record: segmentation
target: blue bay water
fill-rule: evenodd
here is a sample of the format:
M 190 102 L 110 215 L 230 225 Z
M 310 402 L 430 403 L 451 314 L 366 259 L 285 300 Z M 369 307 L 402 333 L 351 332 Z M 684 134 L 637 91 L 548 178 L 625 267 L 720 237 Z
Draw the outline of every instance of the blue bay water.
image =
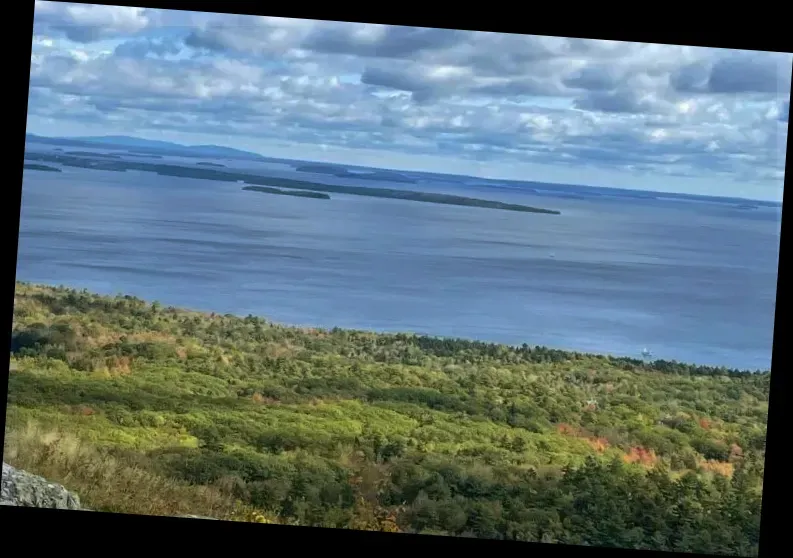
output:
M 749 211 L 725 204 L 668 200 L 644 200 L 609 196 L 579 199 L 423 177 L 421 184 L 397 185 L 406 189 L 449 193 L 558 209 L 563 215 L 544 215 L 332 194 L 332 201 L 244 192 L 239 184 L 169 177 L 138 171 L 124 173 L 65 168 L 63 173 L 25 171 L 17 269 L 17 280 L 73 286 L 109 294 L 131 294 L 164 304 L 222 313 L 259 315 L 278 322 L 303 325 L 412 332 L 633 356 L 647 346 L 657 358 L 746 369 L 768 369 L 771 356 L 781 209 L 762 207 Z M 222 161 L 228 165 L 272 175 L 345 184 L 351 180 L 298 173 L 284 164 Z M 360 185 L 379 186 L 375 181 L 356 180 Z

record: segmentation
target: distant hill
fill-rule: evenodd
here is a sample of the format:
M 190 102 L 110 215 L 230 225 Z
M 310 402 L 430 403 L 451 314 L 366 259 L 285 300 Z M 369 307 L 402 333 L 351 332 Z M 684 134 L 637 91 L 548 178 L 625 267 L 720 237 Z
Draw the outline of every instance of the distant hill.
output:
M 212 145 L 186 145 L 170 142 L 144 139 L 127 136 L 98 136 L 66 138 L 38 136 L 33 134 L 26 134 L 26 141 L 52 145 L 76 147 L 98 147 L 129 150 L 140 152 L 159 154 L 165 153 L 191 157 L 218 157 L 240 159 L 268 160 L 267 158 L 259 154 L 227 147 Z
M 573 184 L 545 183 L 526 180 L 486 178 L 433 172 L 399 171 L 381 168 L 267 157 L 256 153 L 217 145 L 184 145 L 171 142 L 144 139 L 127 136 L 99 136 L 64 138 L 39 136 L 27 133 L 25 141 L 67 147 L 81 147 L 113 149 L 159 157 L 163 155 L 172 155 L 195 158 L 221 158 L 283 163 L 293 166 L 297 171 L 331 175 L 341 178 L 353 178 L 359 180 L 375 180 L 385 182 L 418 183 L 420 178 L 456 183 L 462 186 L 482 186 L 521 190 L 540 196 L 555 198 L 589 199 L 603 196 L 650 200 L 674 200 L 714 202 L 740 206 L 743 211 L 763 207 L 781 208 L 781 202 L 777 201 L 673 192 L 665 192 Z M 349 172 L 353 168 L 367 173 L 363 174 Z M 95 154 L 104 157 L 109 155 Z

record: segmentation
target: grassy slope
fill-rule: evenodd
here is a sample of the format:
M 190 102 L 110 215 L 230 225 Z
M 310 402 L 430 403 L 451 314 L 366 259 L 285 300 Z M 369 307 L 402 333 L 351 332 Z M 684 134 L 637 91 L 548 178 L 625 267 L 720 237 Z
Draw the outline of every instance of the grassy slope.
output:
M 17 284 L 13 344 L 18 370 L 10 375 L 7 456 L 14 463 L 78 488 L 98 485 L 86 470 L 102 471 L 102 462 L 131 476 L 130 482 L 170 487 L 155 508 L 163 514 L 190 508 L 190 513 L 232 518 L 258 510 L 274 520 L 317 525 L 447 533 L 461 535 L 714 552 L 755 553 L 768 393 L 768 374 L 728 373 L 668 363 L 649 366 L 637 362 L 555 351 L 362 332 L 306 330 L 272 325 L 261 319 L 200 314 L 168 308 L 127 297 L 109 298 L 63 289 Z M 111 483 L 82 496 L 97 508 L 148 513 L 119 496 L 121 489 Z M 75 465 L 74 455 L 60 432 L 79 439 L 93 468 Z M 622 491 L 632 485 L 643 500 Z M 30 435 L 32 423 L 44 434 Z

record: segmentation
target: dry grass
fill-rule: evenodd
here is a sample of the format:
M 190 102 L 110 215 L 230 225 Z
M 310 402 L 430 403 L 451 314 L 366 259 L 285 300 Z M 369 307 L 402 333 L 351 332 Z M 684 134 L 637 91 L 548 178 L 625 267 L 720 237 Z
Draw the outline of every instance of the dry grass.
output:
M 71 435 L 61 432 L 42 428 L 35 424 L 29 424 L 24 428 L 7 432 L 4 451 L 4 461 L 18 468 L 60 484 L 77 494 L 85 507 L 96 511 L 167 516 L 196 515 L 229 520 L 257 520 L 255 511 L 242 506 L 231 496 L 215 487 L 194 486 L 163 477 L 101 452 Z

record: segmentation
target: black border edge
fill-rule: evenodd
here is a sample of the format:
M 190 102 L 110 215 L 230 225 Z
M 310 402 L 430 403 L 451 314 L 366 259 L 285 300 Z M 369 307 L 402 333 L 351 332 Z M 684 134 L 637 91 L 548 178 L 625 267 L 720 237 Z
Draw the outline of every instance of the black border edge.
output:
M 412 548 L 424 550 L 516 550 L 539 556 L 699 556 L 703 555 L 455 538 L 251 524 L 199 520 L 0 506 L 0 521 L 11 526 L 4 533 L 12 533 L 14 527 L 45 525 L 47 540 L 74 540 L 76 534 L 89 526 L 91 534 L 114 536 L 128 548 L 154 549 L 173 544 L 183 551 L 194 548 L 206 550 L 217 541 L 227 550 L 246 543 L 272 548 L 277 540 L 291 550 L 322 545 L 344 545 L 344 549 L 363 549 L 370 545 L 383 545 L 394 551 Z M 511 10 L 490 14 L 465 9 L 457 4 L 452 15 L 444 17 L 423 8 L 417 16 L 401 11 L 386 15 L 357 6 L 354 10 L 310 8 L 302 10 L 277 6 L 268 7 L 265 13 L 270 16 L 339 20 L 573 37 L 767 51 L 790 52 L 788 28 L 778 19 L 772 26 L 766 12 L 732 11 L 735 31 L 730 37 L 720 32 L 729 28 L 726 13 L 717 21 L 713 18 L 696 21 L 688 15 L 669 21 L 654 14 L 655 30 L 633 27 L 606 10 L 598 9 L 614 26 L 591 24 L 591 15 L 580 11 L 581 19 L 573 18 L 568 9 L 562 12 L 569 19 L 549 17 L 549 6 L 544 6 L 542 23 L 523 24 L 514 22 L 531 16 L 514 17 Z M 785 241 L 784 193 L 783 202 L 771 377 L 771 398 L 775 403 L 769 405 L 759 557 L 776 556 L 775 548 L 783 547 L 783 520 L 789 486 L 781 455 L 786 407 L 783 402 L 787 379 L 786 347 L 782 343 L 783 260 Z M 17 119 L 15 133 L 25 134 L 27 120 L 34 3 L 30 0 L 26 10 L 15 11 L 18 28 L 31 30 L 31 42 L 22 41 L 11 47 L 19 65 L 11 78 L 13 99 L 6 116 Z M 261 15 L 252 2 L 241 0 L 173 0 L 128 2 L 123 0 L 109 1 L 71 3 L 122 5 L 193 11 Z M 8 265 L 6 321 L 10 339 L 13 310 L 21 201 L 23 165 L 19 164 L 14 175 L 15 181 L 7 191 L 6 219 L 16 231 L 5 261 Z M 7 402 L 9 351 L 1 372 L 6 378 L 1 389 Z M 789 185 L 791 142 L 788 134 L 785 186 Z M 23 162 L 25 144 L 23 139 L 17 153 Z M 5 412 L 1 418 L 5 437 Z M 687 28 L 678 25 L 684 18 Z
M 785 228 L 785 195 L 783 191 L 782 225 L 780 231 L 780 246 L 779 253 L 772 356 L 765 456 L 761 516 L 761 528 L 759 544 L 759 556 L 777 556 L 773 549 L 782 547 L 785 542 L 782 537 L 785 527 L 783 520 L 789 510 L 790 476 L 786 473 L 781 449 L 784 443 L 783 436 L 787 429 L 783 424 L 790 422 L 785 399 L 789 392 L 789 383 L 787 375 L 790 361 L 783 335 L 783 314 L 782 309 L 786 306 L 781 302 L 785 299 L 784 278 L 791 276 L 784 274 L 783 248 L 790 245 L 790 227 Z M 791 146 L 790 131 L 788 127 L 785 173 L 784 181 L 786 190 L 791 184 Z M 769 443 L 773 437 L 774 443 Z

